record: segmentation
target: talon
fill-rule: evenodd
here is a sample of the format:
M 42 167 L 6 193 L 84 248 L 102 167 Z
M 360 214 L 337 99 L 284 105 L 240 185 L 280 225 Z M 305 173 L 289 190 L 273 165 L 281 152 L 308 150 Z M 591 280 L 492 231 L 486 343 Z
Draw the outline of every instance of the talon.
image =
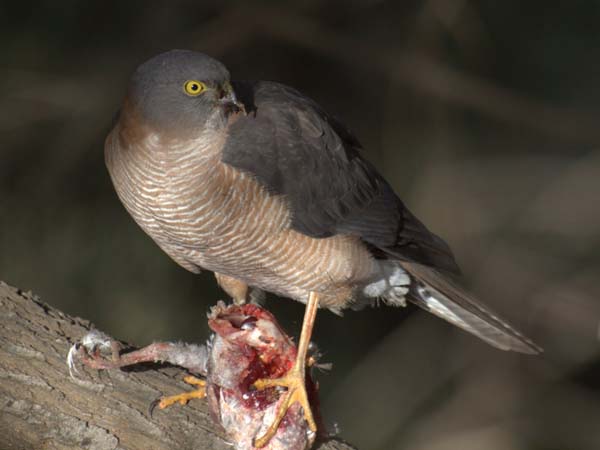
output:
M 183 405 L 187 404 L 192 398 L 202 398 L 206 397 L 206 381 L 193 376 L 186 376 L 183 381 L 190 385 L 199 386 L 196 390 L 162 398 L 158 400 L 156 405 L 160 409 L 164 409 L 176 403 Z
M 153 414 L 161 399 L 159 398 L 154 400 L 150 403 L 150 404 L 148 408 L 148 416 L 151 418 L 153 418 Z
M 293 368 L 286 376 L 276 379 L 259 379 L 252 385 L 258 390 L 262 390 L 271 387 L 286 387 L 288 391 L 284 393 L 273 422 L 262 436 L 255 439 L 254 445 L 258 448 L 266 446 L 276 433 L 279 426 L 286 414 L 289 408 L 297 401 L 302 408 L 304 417 L 311 431 L 316 432 L 317 426 L 312 413 L 306 389 L 304 374 L 297 368 Z

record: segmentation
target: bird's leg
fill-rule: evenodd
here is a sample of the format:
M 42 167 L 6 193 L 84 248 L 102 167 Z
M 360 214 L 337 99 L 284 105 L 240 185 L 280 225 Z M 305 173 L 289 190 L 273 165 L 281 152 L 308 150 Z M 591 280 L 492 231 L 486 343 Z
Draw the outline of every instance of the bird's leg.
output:
M 119 343 L 108 338 L 101 342 L 102 348 L 111 348 L 112 358 L 108 360 L 102 356 L 98 349 L 85 344 L 78 344 L 74 346 L 77 357 L 84 365 L 93 369 L 116 369 L 143 363 L 151 362 L 155 363 L 160 362 L 168 363 L 179 366 L 197 373 L 204 374 L 208 352 L 206 346 L 192 344 L 167 342 L 157 342 L 140 349 L 119 355 Z
M 86 366 L 95 369 L 115 369 L 148 362 L 164 362 L 179 366 L 195 372 L 205 374 L 206 361 L 208 354 L 207 347 L 193 344 L 165 342 L 154 343 L 141 349 L 119 355 L 119 343 L 98 332 L 91 332 L 84 338 L 82 343 L 73 346 L 73 355 L 69 351 L 68 363 L 70 372 L 74 374 L 74 355 Z M 206 381 L 192 376 L 186 376 L 183 380 L 187 383 L 198 387 L 196 390 L 176 395 L 161 398 L 152 404 L 163 409 L 175 403 L 185 404 L 193 398 L 202 398 L 206 396 Z M 100 354 L 100 349 L 111 349 L 112 356 L 109 361 Z
M 264 447 L 276 433 L 279 426 L 292 404 L 299 402 L 303 410 L 304 417 L 311 431 L 316 432 L 317 428 L 313 415 L 307 394 L 305 378 L 307 353 L 318 308 L 319 300 L 317 293 L 311 292 L 307 303 L 295 362 L 293 367 L 286 375 L 281 378 L 275 379 L 259 379 L 254 384 L 255 388 L 261 390 L 270 387 L 286 387 L 287 391 L 280 403 L 275 418 L 270 426 L 264 434 L 255 440 L 254 445 L 259 448 Z
M 244 282 L 235 278 L 222 274 L 215 272 L 215 277 L 219 285 L 233 300 L 236 305 L 241 305 L 247 303 L 249 299 L 249 289 L 248 285 Z

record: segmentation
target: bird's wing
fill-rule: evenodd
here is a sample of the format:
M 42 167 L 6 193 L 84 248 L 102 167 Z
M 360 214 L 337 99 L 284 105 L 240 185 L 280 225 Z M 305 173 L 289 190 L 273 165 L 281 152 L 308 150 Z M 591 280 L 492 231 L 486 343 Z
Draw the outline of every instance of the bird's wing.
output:
M 233 84 L 237 95 L 245 104 L 249 114 L 237 118 L 230 124 L 222 158 L 223 162 L 253 175 L 270 192 L 284 196 L 289 204 L 293 229 L 313 237 L 326 237 L 338 234 L 354 234 L 359 236 L 377 256 L 416 262 L 450 272 L 459 272 L 449 247 L 443 240 L 432 233 L 408 211 L 389 185 L 370 163 L 361 156 L 359 142 L 340 122 L 328 115 L 314 102 L 291 88 L 273 82 L 238 82 Z
M 443 240 L 428 230 L 403 204 L 380 174 L 360 154 L 361 146 L 353 135 L 339 122 L 327 114 L 315 103 L 290 87 L 268 82 L 233 84 L 237 94 L 247 107 L 248 115 L 239 117 L 230 125 L 222 159 L 226 163 L 254 176 L 270 192 L 285 196 L 292 216 L 292 227 L 299 232 L 315 237 L 325 237 L 343 233 L 358 234 L 376 256 L 398 260 L 413 280 L 408 298 L 415 304 L 479 337 L 498 348 L 526 353 L 539 353 L 539 348 L 457 285 L 448 274 L 459 272 L 451 251 Z
M 422 308 L 477 336 L 497 348 L 504 350 L 510 350 L 528 354 L 538 354 L 543 350 L 526 337 L 513 328 L 505 321 L 455 283 L 448 277 L 442 275 L 434 269 L 418 264 L 407 262 L 401 262 L 402 267 L 412 276 L 413 282 L 408 298 L 412 302 Z

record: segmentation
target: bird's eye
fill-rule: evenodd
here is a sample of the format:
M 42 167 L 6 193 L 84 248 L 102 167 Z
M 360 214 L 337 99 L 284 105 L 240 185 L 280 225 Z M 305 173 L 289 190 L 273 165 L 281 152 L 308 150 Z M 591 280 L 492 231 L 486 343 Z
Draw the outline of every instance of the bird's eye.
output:
M 255 328 L 256 326 L 257 318 L 252 316 L 244 320 L 240 327 L 243 330 L 249 331 Z
M 187 95 L 192 96 L 196 96 L 200 94 L 206 90 L 206 86 L 203 82 L 195 80 L 189 80 L 184 83 L 184 91 Z

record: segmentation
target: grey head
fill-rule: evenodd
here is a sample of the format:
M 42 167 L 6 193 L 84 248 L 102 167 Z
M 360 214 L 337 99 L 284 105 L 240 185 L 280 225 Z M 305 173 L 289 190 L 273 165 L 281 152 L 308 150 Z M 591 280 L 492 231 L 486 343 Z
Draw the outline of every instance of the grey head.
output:
M 172 50 L 153 57 L 139 66 L 131 77 L 127 97 L 130 104 L 143 122 L 159 132 L 194 133 L 202 130 L 209 126 L 216 128 L 224 124 L 227 113 L 244 107 L 237 101 L 229 80 L 229 73 L 222 63 L 202 53 L 186 50 Z

